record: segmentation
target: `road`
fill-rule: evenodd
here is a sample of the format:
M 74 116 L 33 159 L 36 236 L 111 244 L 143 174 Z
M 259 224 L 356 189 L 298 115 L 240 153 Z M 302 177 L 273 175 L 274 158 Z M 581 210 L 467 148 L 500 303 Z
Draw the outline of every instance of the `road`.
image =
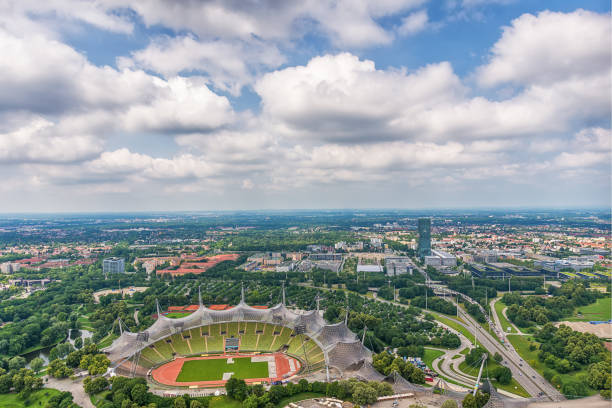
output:
M 467 313 L 463 309 L 459 308 L 459 315 L 465 322 L 463 326 L 476 336 L 481 343 L 489 352 L 493 353 L 498 352 L 503 358 L 503 362 L 512 372 L 513 376 L 526 391 L 534 397 L 546 397 L 552 401 L 560 401 L 566 398 L 535 370 L 527 363 L 523 361 L 511 344 L 508 342 L 502 345 Z M 478 304 L 484 314 L 488 319 L 488 315 L 484 310 L 484 308 L 472 299 L 465 295 L 449 289 L 441 285 L 431 285 L 440 290 L 453 295 L 460 296 L 470 303 Z M 426 272 L 415 264 L 413 264 L 414 268 L 426 277 L 427 282 L 430 280 Z M 493 322 L 489 321 L 490 327 L 494 327 Z

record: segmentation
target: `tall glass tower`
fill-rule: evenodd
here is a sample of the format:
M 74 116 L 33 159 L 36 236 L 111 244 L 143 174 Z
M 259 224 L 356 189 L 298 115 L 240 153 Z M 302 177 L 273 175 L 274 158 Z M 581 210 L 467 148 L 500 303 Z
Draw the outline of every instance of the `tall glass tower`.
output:
M 431 255 L 431 218 L 418 218 L 418 237 L 417 256 L 420 258 Z

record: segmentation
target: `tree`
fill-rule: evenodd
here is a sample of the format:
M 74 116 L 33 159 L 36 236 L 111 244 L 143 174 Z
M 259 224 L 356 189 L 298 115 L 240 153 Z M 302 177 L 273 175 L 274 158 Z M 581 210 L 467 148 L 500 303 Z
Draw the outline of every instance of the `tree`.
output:
M 441 408 L 458 408 L 458 405 L 456 401 L 452 399 L 449 399 L 445 401 L 444 402 L 441 406 Z
M 488 393 L 483 393 L 478 390 L 475 397 L 477 408 L 482 408 L 487 402 L 490 396 Z
M 26 361 L 24 357 L 19 356 L 15 356 L 9 360 L 9 365 L 8 363 L 9 370 L 18 370 L 25 367 L 26 363 Z
M 0 376 L 0 394 L 4 394 L 10 392 L 10 390 L 12 386 L 12 376 L 9 374 L 4 374 Z
M 464 398 L 462 402 L 462 407 L 465 408 L 478 408 L 477 406 L 475 397 L 470 393 L 468 393 Z
M 378 396 L 377 391 L 373 387 L 368 384 L 360 383 L 355 385 L 353 395 L 352 393 L 352 398 L 356 405 L 357 404 L 363 406 L 375 403 Z
M 500 362 L 504 359 L 503 358 L 499 352 L 495 352 L 493 359 L 497 362 L 499 363 Z
M 251 394 L 243 401 L 242 406 L 245 408 L 258 408 L 259 403 L 259 399 L 257 395 L 253 394 Z
M 503 366 L 499 366 L 492 373 L 494 378 L 501 384 L 506 385 L 510 383 L 512 379 L 512 374 L 511 370 L 507 367 Z
M 49 365 L 47 371 L 50 376 L 57 378 L 65 378 L 73 374 L 73 370 L 65 365 L 64 361 L 60 360 L 53 360 Z
M 38 373 L 42 368 L 44 364 L 44 360 L 39 357 L 35 357 L 30 363 L 30 366 L 32 370 L 36 373 Z
M 137 384 L 132 388 L 131 393 L 132 400 L 141 406 L 146 404 L 148 401 L 148 393 L 147 386 L 144 384 Z
M 203 406 L 201 402 L 197 400 L 192 400 L 190 403 L 190 408 L 203 408 Z
M 185 399 L 181 396 L 180 396 L 176 398 L 175 399 L 173 404 L 174 408 L 187 408 L 186 402 Z
M 239 401 L 243 401 L 247 396 L 248 392 L 248 388 L 244 380 L 232 377 L 227 381 L 225 386 L 226 390 L 228 396 Z
M 96 394 L 106 389 L 110 385 L 106 378 L 100 377 L 93 379 L 91 377 L 87 377 L 84 381 L 84 388 L 85 392 L 91 395 Z

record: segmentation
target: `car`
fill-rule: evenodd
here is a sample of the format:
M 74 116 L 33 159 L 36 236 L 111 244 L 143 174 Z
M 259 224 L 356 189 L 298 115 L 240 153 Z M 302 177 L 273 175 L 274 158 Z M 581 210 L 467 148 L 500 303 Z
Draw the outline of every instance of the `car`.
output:
M 532 375 L 532 378 L 535 379 L 537 377 L 534 375 Z

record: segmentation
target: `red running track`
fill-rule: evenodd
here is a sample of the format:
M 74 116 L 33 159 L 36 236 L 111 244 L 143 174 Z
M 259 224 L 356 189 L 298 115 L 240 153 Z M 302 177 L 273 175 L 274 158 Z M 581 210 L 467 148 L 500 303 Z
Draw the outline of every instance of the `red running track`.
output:
M 188 357 L 190 358 L 179 357 L 153 370 L 151 374 L 154 380 L 162 384 L 173 386 L 184 386 L 215 387 L 224 386 L 227 380 L 209 381 L 185 382 L 180 382 L 176 381 L 185 361 L 194 360 L 198 360 L 228 358 L 274 356 L 276 368 L 276 376 L 274 377 L 245 379 L 245 382 L 249 384 L 261 382 L 268 382 L 279 381 L 298 372 L 301 366 L 299 360 L 281 353 L 276 353 L 272 354 L 235 354 L 213 355 L 198 357 Z M 292 371 L 290 367 L 290 360 L 294 361 L 295 370 Z

